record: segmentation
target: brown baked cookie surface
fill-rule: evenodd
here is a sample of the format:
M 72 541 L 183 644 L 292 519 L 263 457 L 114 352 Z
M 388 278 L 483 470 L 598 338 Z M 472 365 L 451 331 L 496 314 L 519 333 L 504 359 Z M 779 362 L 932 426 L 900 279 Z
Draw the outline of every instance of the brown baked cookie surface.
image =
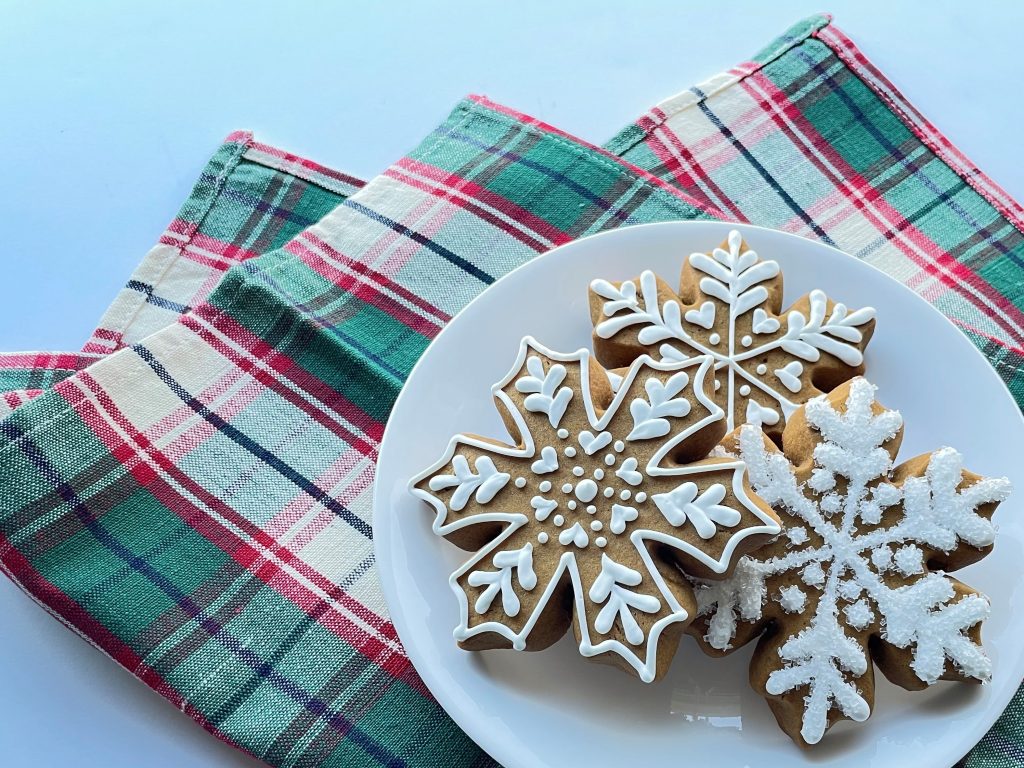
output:
M 816 289 L 798 300 L 788 311 L 782 313 L 783 279 L 778 262 L 760 258 L 734 229 L 723 244 L 709 253 L 694 253 L 685 259 L 678 293 L 655 273 L 646 270 L 637 278 L 615 284 L 601 279 L 591 282 L 590 299 L 594 350 L 599 362 L 609 367 L 624 366 L 643 353 L 657 360 L 680 360 L 707 354 L 715 359 L 714 398 L 727 413 L 727 430 L 745 423 L 758 423 L 777 442 L 790 415 L 803 403 L 864 372 L 863 352 L 874 330 L 875 309 L 868 307 L 853 311 Z
M 558 640 L 572 624 L 582 655 L 615 664 L 649 682 L 665 671 L 683 630 L 697 609 L 692 588 L 679 569 L 710 580 L 728 575 L 739 557 L 770 540 L 780 529 L 770 508 L 751 493 L 741 461 L 708 455 L 726 432 L 724 413 L 708 392 L 713 362 L 706 357 L 660 363 L 643 356 L 619 371 L 605 371 L 585 349 L 569 354 L 556 353 L 526 337 L 510 373 L 491 390 L 513 442 L 456 434 L 439 460 L 410 481 L 410 490 L 434 509 L 434 531 L 475 554 L 450 577 L 461 610 L 454 636 L 467 651 L 500 648 L 539 650 Z
M 874 386 L 859 377 L 807 403 L 790 417 L 782 437 L 782 452 L 756 426 L 744 425 L 726 440 L 726 447 L 745 462 L 753 489 L 778 512 L 784 532 L 773 542 L 741 560 L 728 580 L 696 584 L 699 618 L 689 629 L 709 654 L 722 655 L 760 636 L 750 667 L 751 685 L 766 698 L 782 729 L 802 746 L 817 743 L 832 724 L 843 719 L 863 721 L 871 714 L 875 663 L 889 680 L 907 689 L 921 689 L 941 679 L 987 681 L 992 667 L 981 646 L 981 623 L 990 612 L 987 598 L 945 573 L 981 559 L 992 549 L 995 532 L 990 516 L 1010 491 L 1007 479 L 986 479 L 963 468 L 960 454 L 948 447 L 894 466 L 904 428 L 901 415 L 876 403 Z

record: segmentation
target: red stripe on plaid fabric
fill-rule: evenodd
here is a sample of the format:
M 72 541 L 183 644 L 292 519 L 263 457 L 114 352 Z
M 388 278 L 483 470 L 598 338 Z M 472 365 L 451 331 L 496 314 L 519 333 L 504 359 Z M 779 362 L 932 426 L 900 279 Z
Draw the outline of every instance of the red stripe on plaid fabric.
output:
M 77 371 L 85 368 L 102 357 L 98 355 L 77 353 L 51 352 L 33 352 L 0 353 L 0 369 L 39 369 Z
M 145 664 L 136 653 L 64 592 L 43 577 L 1 532 L 0 534 L 0 564 L 5 574 L 30 598 L 63 625 L 137 677 L 149 687 L 168 700 L 179 710 L 216 738 L 252 757 L 258 757 L 240 746 L 211 723 L 155 670 Z
M 230 315 L 204 304 L 188 315 L 182 317 L 181 322 L 242 371 L 308 415 L 315 421 L 340 437 L 362 455 L 375 461 L 385 425 L 375 420 L 330 386 L 301 367 L 289 356 L 279 351 L 233 319 Z M 366 435 L 361 436 L 344 423 L 333 417 L 330 412 L 335 412 Z M 284 385 L 279 377 L 283 377 L 295 387 Z
M 747 219 L 738 208 L 697 161 L 691 149 L 682 142 L 674 131 L 661 131 L 656 129 L 666 120 L 665 112 L 656 107 L 636 123 L 650 138 L 649 144 L 652 150 L 674 177 L 687 187 L 700 189 L 701 184 L 707 188 L 714 199 L 708 198 L 708 203 L 723 208 L 735 221 L 747 223 Z
M 189 223 L 177 218 L 159 238 L 159 243 L 179 248 L 182 255 L 199 264 L 221 271 L 225 271 L 235 264 L 261 255 L 261 253 L 222 241 L 197 231 L 185 243 L 177 232 Z
M 368 278 L 382 288 L 405 301 L 434 316 L 443 323 L 447 323 L 452 317 L 398 283 L 393 282 L 390 277 L 374 269 L 359 261 L 354 260 L 340 253 L 327 242 L 319 237 L 312 230 L 307 230 L 298 236 L 314 246 L 325 255 L 344 264 L 349 269 Z
M 829 179 L 839 193 L 870 220 L 877 230 L 926 272 L 960 295 L 1003 328 L 1018 343 L 1024 340 L 1024 314 L 1005 296 L 967 266 L 954 258 L 909 221 L 866 179 L 847 163 L 834 146 L 818 133 L 796 105 L 763 74 L 757 73 L 741 82 L 740 86 L 758 102 L 758 106 L 824 176 Z M 789 231 L 803 228 L 803 219 L 796 219 L 781 228 Z M 827 222 L 823 225 L 828 229 L 832 224 Z
M 281 161 L 281 169 L 289 171 L 301 178 L 316 181 L 294 171 L 301 168 L 318 176 L 323 176 L 350 186 L 356 189 L 362 188 L 367 183 L 363 180 L 320 164 L 295 154 L 281 150 L 272 146 L 251 140 L 247 142 L 248 148 L 252 149 Z
M 333 582 L 187 475 L 124 416 L 99 383 L 84 371 L 77 379 L 55 388 L 125 469 L 165 507 L 174 511 L 184 522 L 259 579 L 387 672 L 397 677 L 409 664 L 391 621 L 377 615 Z M 243 539 L 213 516 L 211 512 L 243 532 L 253 543 Z M 317 592 L 301 583 L 284 565 L 316 588 Z M 361 623 L 356 623 L 336 608 L 343 608 Z M 367 632 L 362 625 L 373 628 L 376 636 Z M 179 485 L 189 496 L 176 489 L 170 481 Z M 202 503 L 203 508 L 193 502 L 190 496 Z
M 440 198 L 454 198 L 459 200 L 465 208 L 484 220 L 512 236 L 537 252 L 542 252 L 569 241 L 571 237 L 531 212 L 471 181 L 428 164 L 405 156 L 383 174 Z M 438 185 L 426 183 L 416 176 L 422 176 Z M 399 172 L 399 167 L 411 173 L 405 174 Z M 542 239 L 531 237 L 530 232 Z
M 981 195 L 1018 229 L 1024 232 L 1024 207 L 981 170 L 909 102 L 896 86 L 889 81 L 854 43 L 841 30 L 830 24 L 812 34 L 831 49 L 898 115 L 908 128 L 967 183 Z
M 669 183 L 614 154 L 609 151 L 578 138 L 542 121 L 492 101 L 482 95 L 469 95 L 468 99 L 492 111 L 505 115 L 545 133 L 565 139 L 575 147 L 583 147 L 609 160 L 617 170 L 626 169 L 643 181 L 685 202 L 692 207 L 713 218 L 729 220 L 729 216 L 706 201 L 700 201 L 684 193 Z
M 296 240 L 286 245 L 285 250 L 301 259 L 303 263 L 326 280 L 365 303 L 377 307 L 407 327 L 428 339 L 434 338 L 444 325 L 411 311 L 408 308 L 370 284 L 360 275 L 352 274 L 333 265 L 314 249 Z M 366 276 L 373 279 L 376 273 L 370 272 Z M 380 276 L 379 283 L 386 283 L 386 278 Z

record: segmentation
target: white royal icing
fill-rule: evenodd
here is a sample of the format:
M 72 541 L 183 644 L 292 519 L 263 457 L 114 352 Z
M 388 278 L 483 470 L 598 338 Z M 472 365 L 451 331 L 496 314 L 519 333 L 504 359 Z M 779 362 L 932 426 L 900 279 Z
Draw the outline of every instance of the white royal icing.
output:
M 833 355 L 849 367 L 859 366 L 864 358 L 858 346 L 864 335 L 860 329 L 876 315 L 870 306 L 850 313 L 843 304 L 835 304 L 827 318 L 827 297 L 819 290 L 810 292 L 808 314 L 792 309 L 785 318 L 785 333 L 760 342 L 747 333 L 737 339 L 735 332 L 737 319 L 751 311 L 751 327 L 755 335 L 775 335 L 783 326 L 777 318 L 770 317 L 762 306 L 770 297 L 766 285 L 781 272 L 775 260 L 760 260 L 753 250 L 741 251 L 743 237 L 735 229 L 727 235 L 727 249 L 715 248 L 711 254 L 692 253 L 688 260 L 691 267 L 703 275 L 698 282 L 702 292 L 723 304 L 706 299 L 699 307 L 682 313 L 677 300 L 659 301 L 656 276 L 650 271 L 643 272 L 638 281 L 626 281 L 617 287 L 605 280 L 593 280 L 590 288 L 604 300 L 602 311 L 605 318 L 594 327 L 600 338 L 610 338 L 625 328 L 638 326 L 637 339 L 643 345 L 660 344 L 659 350 L 664 360 L 683 360 L 695 355 L 711 355 L 715 360 L 715 369 L 725 375 L 728 389 L 727 428 L 734 428 L 734 402 L 740 397 L 749 398 L 754 388 L 778 403 L 775 409 L 755 403 L 740 409 L 748 423 L 773 425 L 787 419 L 798 406 L 788 397 L 801 391 L 803 366 L 799 361 L 817 362 L 822 352 Z M 772 373 L 782 387 L 770 380 L 768 367 L 762 363 L 752 373 L 742 365 L 746 361 L 779 350 L 795 358 Z M 725 350 L 718 348 L 724 338 L 714 331 L 702 343 L 703 332 L 713 327 L 720 308 L 729 312 Z
M 443 536 L 479 522 L 507 523 L 499 535 L 452 575 L 451 584 L 462 606 L 455 636 L 462 640 L 483 632 L 497 632 L 521 650 L 563 573 L 573 583 L 582 655 L 616 652 L 647 682 L 655 678 L 658 639 L 666 626 L 687 619 L 687 613 L 661 575 L 651 553 L 663 546 L 679 550 L 718 574 L 729 570 L 738 543 L 752 534 L 772 535 L 780 529 L 745 492 L 745 466 L 734 458 L 722 458 L 719 463 L 682 465 L 666 460 L 680 443 L 724 418 L 724 411 L 705 393 L 714 362 L 707 357 L 661 363 L 643 355 L 627 369 L 608 407 L 599 415 L 592 400 L 590 354 L 584 349 L 571 354 L 554 353 L 527 337 L 511 373 L 491 389 L 496 400 L 507 412 L 512 433 L 521 436 L 522 446 L 510 446 L 463 434 L 453 438 L 441 459 L 410 482 L 410 489 L 435 508 L 434 531 Z M 534 573 L 536 584 L 527 575 L 526 547 L 510 550 L 501 548 L 528 523 L 532 546 L 556 547 L 560 552 L 554 572 Z M 685 485 L 701 489 L 674 522 L 645 500 Z M 728 541 L 713 555 L 674 533 L 685 525 L 704 531 L 709 524 L 728 531 Z M 518 622 L 487 620 L 473 624 L 470 611 L 491 614 L 499 595 L 508 618 L 519 614 L 521 600 L 513 600 L 515 588 L 539 592 L 530 600 L 531 614 Z M 529 509 L 518 513 L 500 493 L 513 477 L 524 477 Z M 603 552 L 613 537 L 629 537 L 629 565 Z M 569 439 L 580 447 L 569 467 L 562 466 L 552 441 Z M 585 418 L 589 428 L 559 438 L 560 424 L 572 407 L 574 424 Z M 602 558 L 600 574 L 585 582 L 577 558 Z M 731 476 L 732 510 L 724 504 L 725 488 L 720 479 Z M 505 390 L 510 386 L 524 395 L 521 407 Z M 568 469 L 557 486 L 544 476 Z M 637 621 L 637 613 L 658 613 L 656 620 Z M 481 589 L 471 604 L 464 585 Z M 617 626 L 625 643 L 608 635 Z M 527 421 L 526 413 L 541 413 L 544 418 Z M 586 602 L 601 606 L 599 611 L 587 611 Z M 619 492 L 625 490 L 623 503 L 616 502 Z M 713 472 L 717 483 L 705 478 Z
M 898 411 L 872 412 L 875 388 L 863 379 L 854 379 L 843 411 L 835 410 L 823 395 L 808 402 L 805 413 L 809 425 L 822 439 L 813 452 L 816 468 L 807 484 L 798 484 L 793 468 L 782 454 L 765 450 L 762 435 L 755 427 L 743 426 L 739 440 L 741 457 L 747 462 L 753 488 L 768 503 L 800 523 L 786 530 L 790 547 L 785 554 L 761 561 L 755 555 L 741 558 L 732 577 L 718 583 L 697 585 L 698 611 L 710 617 L 707 640 L 714 648 L 727 649 L 735 636 L 737 621 L 759 621 L 767 596 L 764 585 L 768 577 L 789 572 L 798 574 L 802 583 L 785 588 L 779 598 L 783 611 L 802 612 L 804 604 L 797 594 L 816 593 L 815 611 L 805 629 L 784 638 L 779 653 L 783 666 L 769 674 L 767 692 L 777 696 L 809 685 L 800 734 L 809 744 L 819 741 L 827 726 L 829 713 L 835 708 L 853 720 L 864 720 L 871 712 L 855 681 L 866 672 L 869 660 L 861 645 L 838 620 L 840 612 L 852 630 L 860 630 L 880 619 L 881 635 L 891 645 L 912 650 L 911 668 L 923 683 L 934 684 L 950 661 L 964 675 L 987 681 L 992 671 L 988 658 L 965 632 L 988 616 L 988 600 L 978 595 L 956 596 L 951 578 L 941 573 L 924 573 L 923 546 L 948 553 L 962 542 L 981 548 L 993 542 L 993 523 L 975 512 L 980 506 L 1005 499 L 1010 490 L 1007 479 L 983 479 L 963 489 L 961 455 L 947 447 L 932 454 L 924 476 L 906 478 L 900 488 L 889 482 L 894 463 L 884 447 L 903 426 Z M 886 571 L 899 573 L 906 581 L 883 579 Z M 875 521 L 858 529 L 865 516 Z M 841 478 L 845 493 L 835 491 Z M 885 509 L 887 522 L 878 527 Z

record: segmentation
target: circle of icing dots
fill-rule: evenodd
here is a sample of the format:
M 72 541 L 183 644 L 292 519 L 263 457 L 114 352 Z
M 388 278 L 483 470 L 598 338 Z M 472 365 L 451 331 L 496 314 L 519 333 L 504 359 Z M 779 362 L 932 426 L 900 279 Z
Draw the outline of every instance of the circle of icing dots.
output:
M 739 392 L 742 396 L 746 396 L 750 394 L 751 389 L 749 385 L 744 384 L 739 388 Z
M 607 541 L 605 537 L 601 536 L 595 539 L 595 543 L 598 547 L 602 548 L 607 545 Z
M 584 473 L 583 467 L 579 466 L 575 466 L 572 470 L 572 474 L 578 477 L 582 477 Z
M 562 493 L 570 493 L 573 489 L 573 485 L 570 483 L 566 483 L 561 486 Z
M 538 488 L 540 492 L 545 493 L 549 492 L 552 488 L 552 482 L 545 480 L 539 484 Z
M 567 457 L 572 458 L 576 456 L 576 450 L 573 446 L 569 446 L 564 449 L 564 453 Z
M 553 517 L 553 522 L 555 526 L 562 526 L 564 523 L 564 517 L 560 514 Z
M 712 345 L 717 345 L 721 340 L 721 336 L 717 333 L 712 333 L 708 338 L 708 342 Z
M 557 436 L 562 439 L 566 439 L 569 435 L 568 429 L 563 428 L 557 429 Z
M 597 509 L 598 508 L 594 505 L 589 505 L 585 508 L 587 512 L 592 515 L 596 513 Z
M 539 543 L 543 544 L 547 543 L 549 537 L 547 533 L 542 531 L 538 534 L 537 539 Z
M 590 528 L 594 531 L 600 531 L 603 527 L 603 523 L 599 520 L 593 520 L 590 524 Z
M 573 500 L 569 500 L 567 503 L 567 507 L 571 510 L 575 510 L 577 506 L 577 503 Z
M 746 335 L 741 338 L 741 344 L 745 347 L 750 347 L 753 341 L 751 335 Z
M 612 487 L 606 487 L 603 492 L 603 495 L 607 498 L 611 498 L 615 493 L 615 489 Z
M 630 489 L 625 489 L 620 492 L 619 497 L 623 500 L 629 500 L 632 495 Z
M 518 488 L 524 488 L 527 483 L 526 478 L 522 477 L 517 477 L 515 481 L 515 486 Z
M 625 448 L 625 443 L 621 440 L 617 440 L 614 444 L 613 448 L 617 452 L 621 453 Z
M 641 491 L 636 494 L 634 498 L 635 502 L 641 503 L 645 502 L 648 498 L 645 492 Z
M 600 468 L 596 468 L 593 473 L 593 477 L 597 480 L 602 480 L 604 477 L 604 470 Z
M 609 454 L 604 457 L 604 462 L 607 466 L 611 466 L 615 464 L 615 458 L 613 454 Z
M 765 375 L 768 369 L 766 365 L 762 363 L 757 366 L 756 371 L 759 375 Z

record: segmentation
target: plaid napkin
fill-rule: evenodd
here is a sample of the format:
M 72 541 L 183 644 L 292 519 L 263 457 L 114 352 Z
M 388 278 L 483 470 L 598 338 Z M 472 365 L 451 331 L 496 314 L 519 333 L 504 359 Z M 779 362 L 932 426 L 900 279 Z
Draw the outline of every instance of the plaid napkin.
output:
M 480 98 L 465 101 L 419 147 L 366 186 L 235 136 L 220 150 L 180 216 L 122 293 L 86 349 L 100 359 L 22 360 L 0 379 L 29 398 L 0 423 L 0 564 L 33 598 L 216 735 L 275 765 L 490 765 L 429 696 L 404 655 L 379 594 L 369 534 L 374 460 L 388 411 L 412 365 L 447 320 L 494 279 L 554 245 L 609 228 L 648 221 L 706 217 L 741 218 L 818 237 L 872 261 L 920 291 L 969 332 L 1022 400 L 1018 371 L 1020 208 L 964 161 L 824 18 L 799 25 L 755 60 L 652 111 L 601 150 Z M 970 758 L 970 765 L 1005 765 L 1022 757 L 1020 698 Z

